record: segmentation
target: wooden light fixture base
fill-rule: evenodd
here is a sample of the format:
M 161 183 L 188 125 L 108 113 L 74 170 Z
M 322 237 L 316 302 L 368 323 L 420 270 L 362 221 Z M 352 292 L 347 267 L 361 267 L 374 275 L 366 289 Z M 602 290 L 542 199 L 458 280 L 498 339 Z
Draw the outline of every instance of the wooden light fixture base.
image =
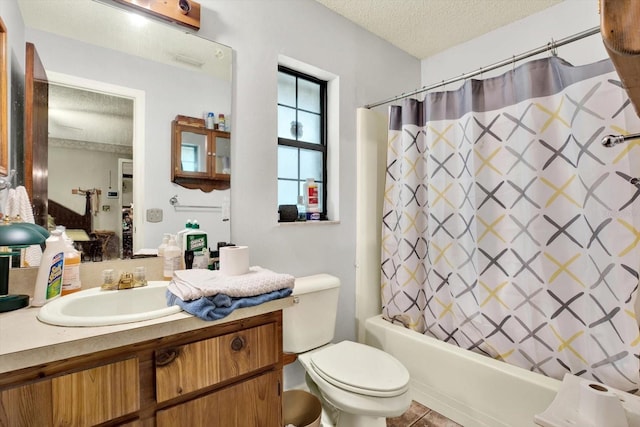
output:
M 114 2 L 134 10 L 150 14 L 155 17 L 187 27 L 196 31 L 200 29 L 200 15 L 201 9 L 200 4 L 192 0 L 111 0 Z

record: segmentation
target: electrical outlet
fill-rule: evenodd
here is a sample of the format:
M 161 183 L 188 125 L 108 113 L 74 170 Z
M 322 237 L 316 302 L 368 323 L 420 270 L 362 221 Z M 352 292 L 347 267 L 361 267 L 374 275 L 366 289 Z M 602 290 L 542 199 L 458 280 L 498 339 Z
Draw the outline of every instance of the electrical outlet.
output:
M 162 209 L 157 208 L 153 208 L 151 209 L 147 209 L 146 214 L 146 218 L 148 222 L 157 223 L 157 222 L 161 222 L 163 219 L 163 213 Z

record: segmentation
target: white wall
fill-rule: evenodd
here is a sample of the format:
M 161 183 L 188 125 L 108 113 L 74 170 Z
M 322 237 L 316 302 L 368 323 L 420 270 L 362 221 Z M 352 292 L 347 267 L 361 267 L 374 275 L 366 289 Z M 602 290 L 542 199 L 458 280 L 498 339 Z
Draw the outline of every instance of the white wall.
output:
M 252 264 L 300 276 L 323 272 L 335 275 L 342 281 L 336 340 L 355 338 L 355 288 L 356 108 L 417 86 L 419 81 L 419 61 L 360 28 L 312 0 L 203 0 L 203 19 L 214 24 L 202 26 L 201 33 L 234 49 L 234 102 L 232 116 L 233 135 L 231 204 L 232 238 L 236 243 L 250 246 Z M 339 120 L 339 224 L 277 225 L 277 65 L 278 55 L 294 58 L 338 76 L 340 80 Z M 286 386 L 302 381 L 301 372 L 295 365 L 285 370 Z
M 563 2 L 529 17 L 506 26 L 422 60 L 421 80 L 423 87 L 479 70 L 493 64 L 532 50 L 591 28 L 599 26 L 598 0 L 564 0 Z M 608 57 L 603 45 L 601 36 L 596 34 L 557 49 L 558 55 L 574 65 L 580 65 L 600 60 Z M 488 73 L 483 73 L 483 78 L 498 75 L 509 70 L 508 66 Z M 456 89 L 460 84 L 444 87 L 444 91 Z

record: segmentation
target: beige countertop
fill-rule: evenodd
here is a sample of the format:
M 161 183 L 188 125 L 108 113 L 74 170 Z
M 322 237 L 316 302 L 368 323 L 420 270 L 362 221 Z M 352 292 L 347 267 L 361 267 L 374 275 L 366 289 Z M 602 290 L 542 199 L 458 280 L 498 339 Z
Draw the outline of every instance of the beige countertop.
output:
M 183 312 L 160 318 L 120 325 L 91 327 L 64 327 L 48 325 L 39 321 L 36 316 L 39 308 L 31 307 L 0 314 L 0 374 L 55 361 L 145 341 L 169 335 L 185 332 L 284 309 L 293 304 L 293 297 L 287 297 L 251 307 L 238 309 L 225 318 L 215 321 L 205 321 Z

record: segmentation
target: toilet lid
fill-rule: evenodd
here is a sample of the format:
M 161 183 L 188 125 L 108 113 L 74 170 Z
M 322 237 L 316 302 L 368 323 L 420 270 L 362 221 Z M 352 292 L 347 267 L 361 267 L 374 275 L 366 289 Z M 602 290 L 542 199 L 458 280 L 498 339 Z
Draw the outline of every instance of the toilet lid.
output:
M 394 357 L 376 348 L 362 344 L 348 341 L 344 341 L 311 354 L 311 366 L 318 375 L 331 384 L 341 389 L 365 395 L 381 397 L 397 396 L 407 390 L 409 385 L 409 374 L 406 368 Z

